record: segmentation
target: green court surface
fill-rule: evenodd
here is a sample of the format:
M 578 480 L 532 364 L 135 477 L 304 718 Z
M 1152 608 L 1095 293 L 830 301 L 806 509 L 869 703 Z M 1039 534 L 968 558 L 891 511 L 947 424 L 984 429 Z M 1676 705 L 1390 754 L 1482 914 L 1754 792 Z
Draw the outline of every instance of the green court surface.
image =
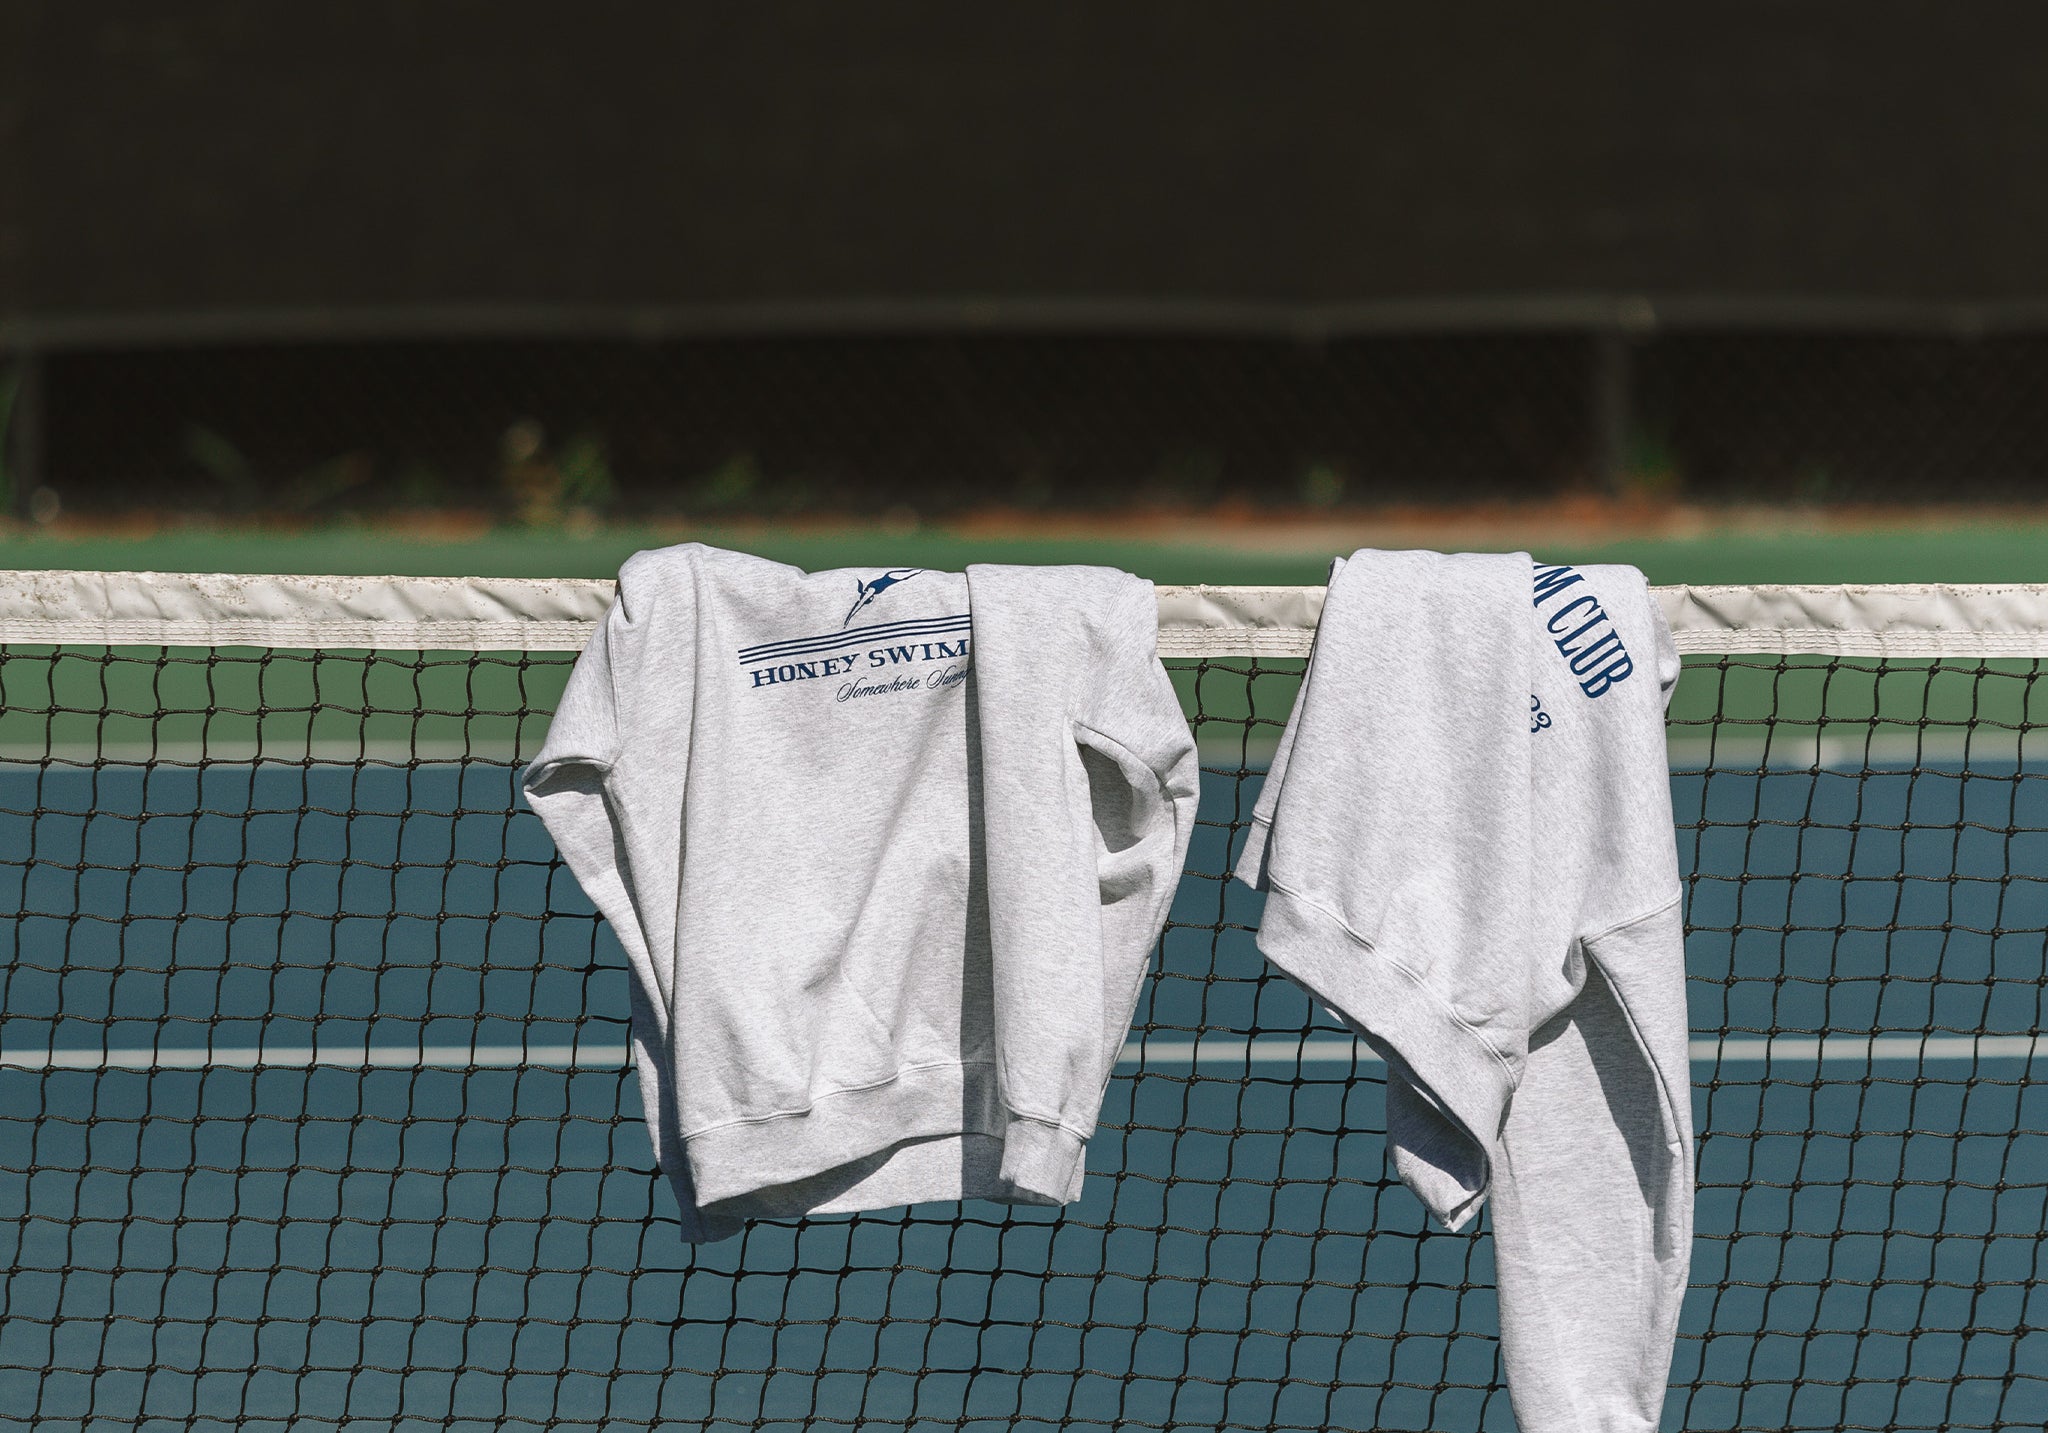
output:
M 1436 534 L 1409 526 L 1376 534 L 1370 517 L 1330 518 L 1326 547 L 1313 525 L 1294 524 L 1283 536 L 1250 526 L 1183 524 L 1190 540 L 1163 541 L 1120 519 L 1104 518 L 1101 536 L 973 535 L 942 527 L 641 527 L 623 526 L 582 534 L 498 528 L 466 540 L 410 537 L 401 519 L 385 526 L 347 525 L 285 533 L 185 527 L 134 537 L 0 533 L 0 568 L 588 577 L 610 577 L 630 552 L 692 538 L 812 568 L 906 564 L 953 569 L 975 561 L 1117 565 L 1163 583 L 1310 584 L 1323 580 L 1330 555 L 1369 545 L 1493 551 L 1524 544 L 1551 561 L 1631 563 L 1659 584 L 1977 582 L 2048 582 L 2048 519 L 1894 522 L 1857 531 L 1816 531 L 1813 514 L 1788 512 L 1779 528 L 1750 516 L 1740 527 L 1712 525 L 1694 536 L 1555 542 L 1555 527 L 1519 540 L 1496 531 L 1479 541 L 1450 527 Z

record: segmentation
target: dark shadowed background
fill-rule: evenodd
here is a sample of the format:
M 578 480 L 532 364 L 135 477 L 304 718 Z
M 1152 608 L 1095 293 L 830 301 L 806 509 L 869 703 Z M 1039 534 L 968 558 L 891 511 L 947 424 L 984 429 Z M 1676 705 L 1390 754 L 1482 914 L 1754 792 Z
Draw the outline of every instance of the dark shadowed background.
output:
M 2032 3 L 1232 5 L 969 7 L 922 3 L 677 6 L 365 3 L 345 7 L 11 3 L 0 14 L 0 345 L 9 360 L 5 505 L 45 525 L 161 509 L 317 521 L 340 514 L 456 509 L 481 522 L 852 515 L 925 521 L 973 511 L 1358 509 L 1587 495 L 1641 504 L 2033 502 L 2048 471 L 2048 185 L 2048 13 Z

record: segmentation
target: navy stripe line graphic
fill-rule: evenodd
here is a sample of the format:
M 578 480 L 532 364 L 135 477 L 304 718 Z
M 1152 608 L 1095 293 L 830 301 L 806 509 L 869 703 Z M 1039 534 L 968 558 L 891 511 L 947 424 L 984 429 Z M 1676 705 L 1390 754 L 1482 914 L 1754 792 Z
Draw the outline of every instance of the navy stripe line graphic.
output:
M 964 636 L 970 632 L 970 623 L 964 620 L 958 623 L 938 626 L 906 628 L 874 636 L 849 635 L 838 639 L 812 639 L 801 645 L 791 645 L 740 658 L 742 664 L 751 666 L 763 663 L 826 654 L 866 642 L 882 643 L 941 637 L 953 632 Z
M 899 624 L 795 640 L 743 650 L 739 660 L 748 663 L 811 652 L 827 651 L 866 641 L 879 641 L 968 630 L 972 620 L 964 613 L 960 617 Z
M 741 659 L 750 659 L 773 652 L 807 646 L 820 642 L 855 641 L 936 627 L 950 627 L 971 621 L 971 614 L 962 613 L 944 616 L 905 620 L 834 633 L 790 639 L 738 649 Z
M 967 630 L 971 628 L 971 618 L 967 613 L 953 617 L 854 630 L 843 633 L 800 639 L 741 650 L 738 655 L 743 663 L 752 663 L 811 652 L 826 651 L 867 641 L 879 641 Z

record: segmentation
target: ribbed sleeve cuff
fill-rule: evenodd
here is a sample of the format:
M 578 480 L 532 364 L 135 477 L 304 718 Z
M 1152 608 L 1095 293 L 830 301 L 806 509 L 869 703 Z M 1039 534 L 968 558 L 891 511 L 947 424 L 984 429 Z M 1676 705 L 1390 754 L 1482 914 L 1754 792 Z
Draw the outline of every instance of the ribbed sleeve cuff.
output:
M 1027 1118 L 1012 1116 L 1005 1127 L 1001 1179 L 1016 1188 L 1019 1194 L 1053 1204 L 1064 1204 L 1074 1198 L 1083 1164 L 1085 1146 L 1081 1139 L 1066 1129 Z

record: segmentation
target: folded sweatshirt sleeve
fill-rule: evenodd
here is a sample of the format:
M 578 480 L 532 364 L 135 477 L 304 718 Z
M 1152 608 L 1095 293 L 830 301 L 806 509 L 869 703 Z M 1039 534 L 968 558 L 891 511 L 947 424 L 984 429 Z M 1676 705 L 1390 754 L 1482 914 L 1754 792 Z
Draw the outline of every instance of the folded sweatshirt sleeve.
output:
M 677 1125 L 668 1011 L 675 978 L 662 953 L 673 950 L 673 893 L 682 852 L 681 806 L 688 737 L 688 700 L 658 702 L 652 715 L 633 693 L 651 684 L 673 696 L 687 696 L 687 665 L 671 671 L 673 653 L 689 649 L 687 625 L 678 643 L 667 629 L 689 613 L 637 556 L 624 568 L 615 600 L 572 669 L 541 750 L 523 774 L 523 791 L 575 878 L 618 939 L 630 966 L 631 1041 L 648 1130 L 656 1158 L 678 1195 L 684 1240 L 697 1243 L 738 1232 L 738 1219 L 704 1214 L 697 1203 Z
M 626 864 L 605 789 L 621 753 L 618 705 L 613 681 L 610 648 L 621 611 L 616 599 L 573 666 L 541 750 L 526 769 L 522 781 L 527 801 L 548 831 L 569 870 L 622 941 L 644 946 Z
M 1088 781 L 1107 995 L 1101 1041 L 1102 1079 L 1105 1085 L 1128 1037 L 1132 1011 L 1180 881 L 1195 822 L 1199 777 L 1197 749 L 1171 680 L 1157 657 L 1157 606 L 1151 584 L 1133 580 L 1126 599 L 1104 615 L 1091 697 L 1075 723 L 1075 739 Z
M 976 565 L 967 570 L 974 608 L 976 711 L 991 942 L 994 1033 L 1002 1098 L 1010 1117 L 1001 1176 L 1015 1186 L 1079 1196 L 1084 1156 L 1193 829 L 1195 778 L 1193 740 L 1156 653 L 1157 607 L 1151 583 L 1110 569 Z
M 1568 1008 L 1538 1031 L 1498 1145 L 1490 1194 L 1501 1317 L 1503 1361 L 1519 1426 L 1533 1433 L 1648 1433 L 1658 1427 L 1688 1269 L 1692 1222 L 1692 1167 L 1680 911 L 1675 898 L 1669 906 L 1586 942 L 1585 984 Z
M 664 953 L 675 950 L 674 898 L 683 854 L 683 808 L 691 760 L 696 608 L 691 564 L 655 562 L 660 554 L 638 554 L 623 566 L 614 602 L 573 669 L 543 747 L 524 775 L 525 792 L 584 889 L 614 929 L 658 1008 L 665 1010 L 674 997 L 674 973 Z

